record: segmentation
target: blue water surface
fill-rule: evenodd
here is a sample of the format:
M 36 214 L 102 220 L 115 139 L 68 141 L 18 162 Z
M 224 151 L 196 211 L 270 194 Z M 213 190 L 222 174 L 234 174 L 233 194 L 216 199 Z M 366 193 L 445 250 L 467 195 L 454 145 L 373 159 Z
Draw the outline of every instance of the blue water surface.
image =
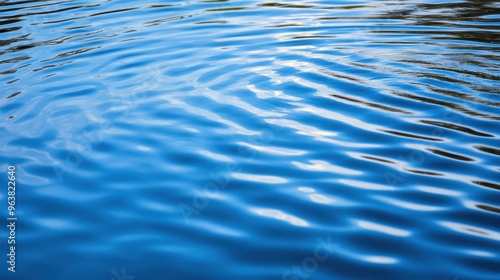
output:
M 222 279 L 274 279 L 278 280 L 337 279 L 500 279 L 500 5 L 498 1 L 364 0 L 248 1 L 244 0 L 160 1 L 101 0 L 91 1 L 59 0 L 52 1 L 4 0 L 0 4 L 0 178 L 0 279 L 81 280 Z M 9 238 L 7 202 L 8 165 L 16 167 L 16 243 L 15 272 L 8 271 Z

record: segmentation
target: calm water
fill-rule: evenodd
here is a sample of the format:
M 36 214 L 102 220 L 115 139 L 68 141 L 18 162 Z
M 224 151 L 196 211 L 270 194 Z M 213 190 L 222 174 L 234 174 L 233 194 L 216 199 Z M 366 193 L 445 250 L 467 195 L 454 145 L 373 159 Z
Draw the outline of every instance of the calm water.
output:
M 16 273 L 7 271 L 7 179 L 1 179 L 0 279 L 111 279 L 115 280 L 196 279 L 500 279 L 500 5 L 498 1 L 281 1 L 44 1 L 4 1 L 0 5 L 0 137 L 2 178 L 7 178 L 7 166 L 15 165 L 17 182 Z

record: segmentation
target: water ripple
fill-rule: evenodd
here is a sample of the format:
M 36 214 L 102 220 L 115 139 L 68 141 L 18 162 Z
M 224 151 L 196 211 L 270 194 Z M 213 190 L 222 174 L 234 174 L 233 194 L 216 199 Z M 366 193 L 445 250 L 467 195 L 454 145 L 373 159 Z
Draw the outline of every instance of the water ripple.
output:
M 9 1 L 0 1 L 0 103 L 2 166 L 16 165 L 18 213 L 18 270 L 14 277 L 5 269 L 0 270 L 0 279 L 106 279 L 204 279 L 403 279 L 498 279 L 499 204 L 500 108 L 499 32 L 500 6 L 496 1 L 324 1 L 273 1 L 219 0 L 142 2 L 101 0 L 90 3 L 74 0 L 46 1 Z

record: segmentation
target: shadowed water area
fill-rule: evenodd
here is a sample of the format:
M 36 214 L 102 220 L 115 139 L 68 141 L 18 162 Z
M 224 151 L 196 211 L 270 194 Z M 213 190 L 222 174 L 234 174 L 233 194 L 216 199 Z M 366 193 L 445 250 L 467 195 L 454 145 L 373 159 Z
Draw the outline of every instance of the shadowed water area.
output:
M 1 233 L 0 240 L 0 279 L 103 279 L 124 280 L 175 279 L 286 279 L 498 279 L 500 270 L 500 2 L 496 1 L 223 1 L 4 1 L 0 2 L 0 133 L 1 169 L 6 179 L 8 165 L 16 166 L 17 249 L 15 274 L 7 270 L 7 178 L 0 192 Z

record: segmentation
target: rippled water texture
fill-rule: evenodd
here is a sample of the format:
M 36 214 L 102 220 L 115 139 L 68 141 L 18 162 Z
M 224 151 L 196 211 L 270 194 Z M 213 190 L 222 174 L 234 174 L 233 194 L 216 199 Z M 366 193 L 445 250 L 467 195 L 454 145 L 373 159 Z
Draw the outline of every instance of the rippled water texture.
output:
M 17 166 L 17 231 L 16 273 L 7 272 L 7 179 L 1 181 L 0 279 L 111 279 L 115 280 L 188 279 L 500 279 L 500 5 L 498 1 L 285 1 L 56 1 L 3 1 L 0 6 L 0 136 L 2 178 L 7 178 L 7 165 Z

